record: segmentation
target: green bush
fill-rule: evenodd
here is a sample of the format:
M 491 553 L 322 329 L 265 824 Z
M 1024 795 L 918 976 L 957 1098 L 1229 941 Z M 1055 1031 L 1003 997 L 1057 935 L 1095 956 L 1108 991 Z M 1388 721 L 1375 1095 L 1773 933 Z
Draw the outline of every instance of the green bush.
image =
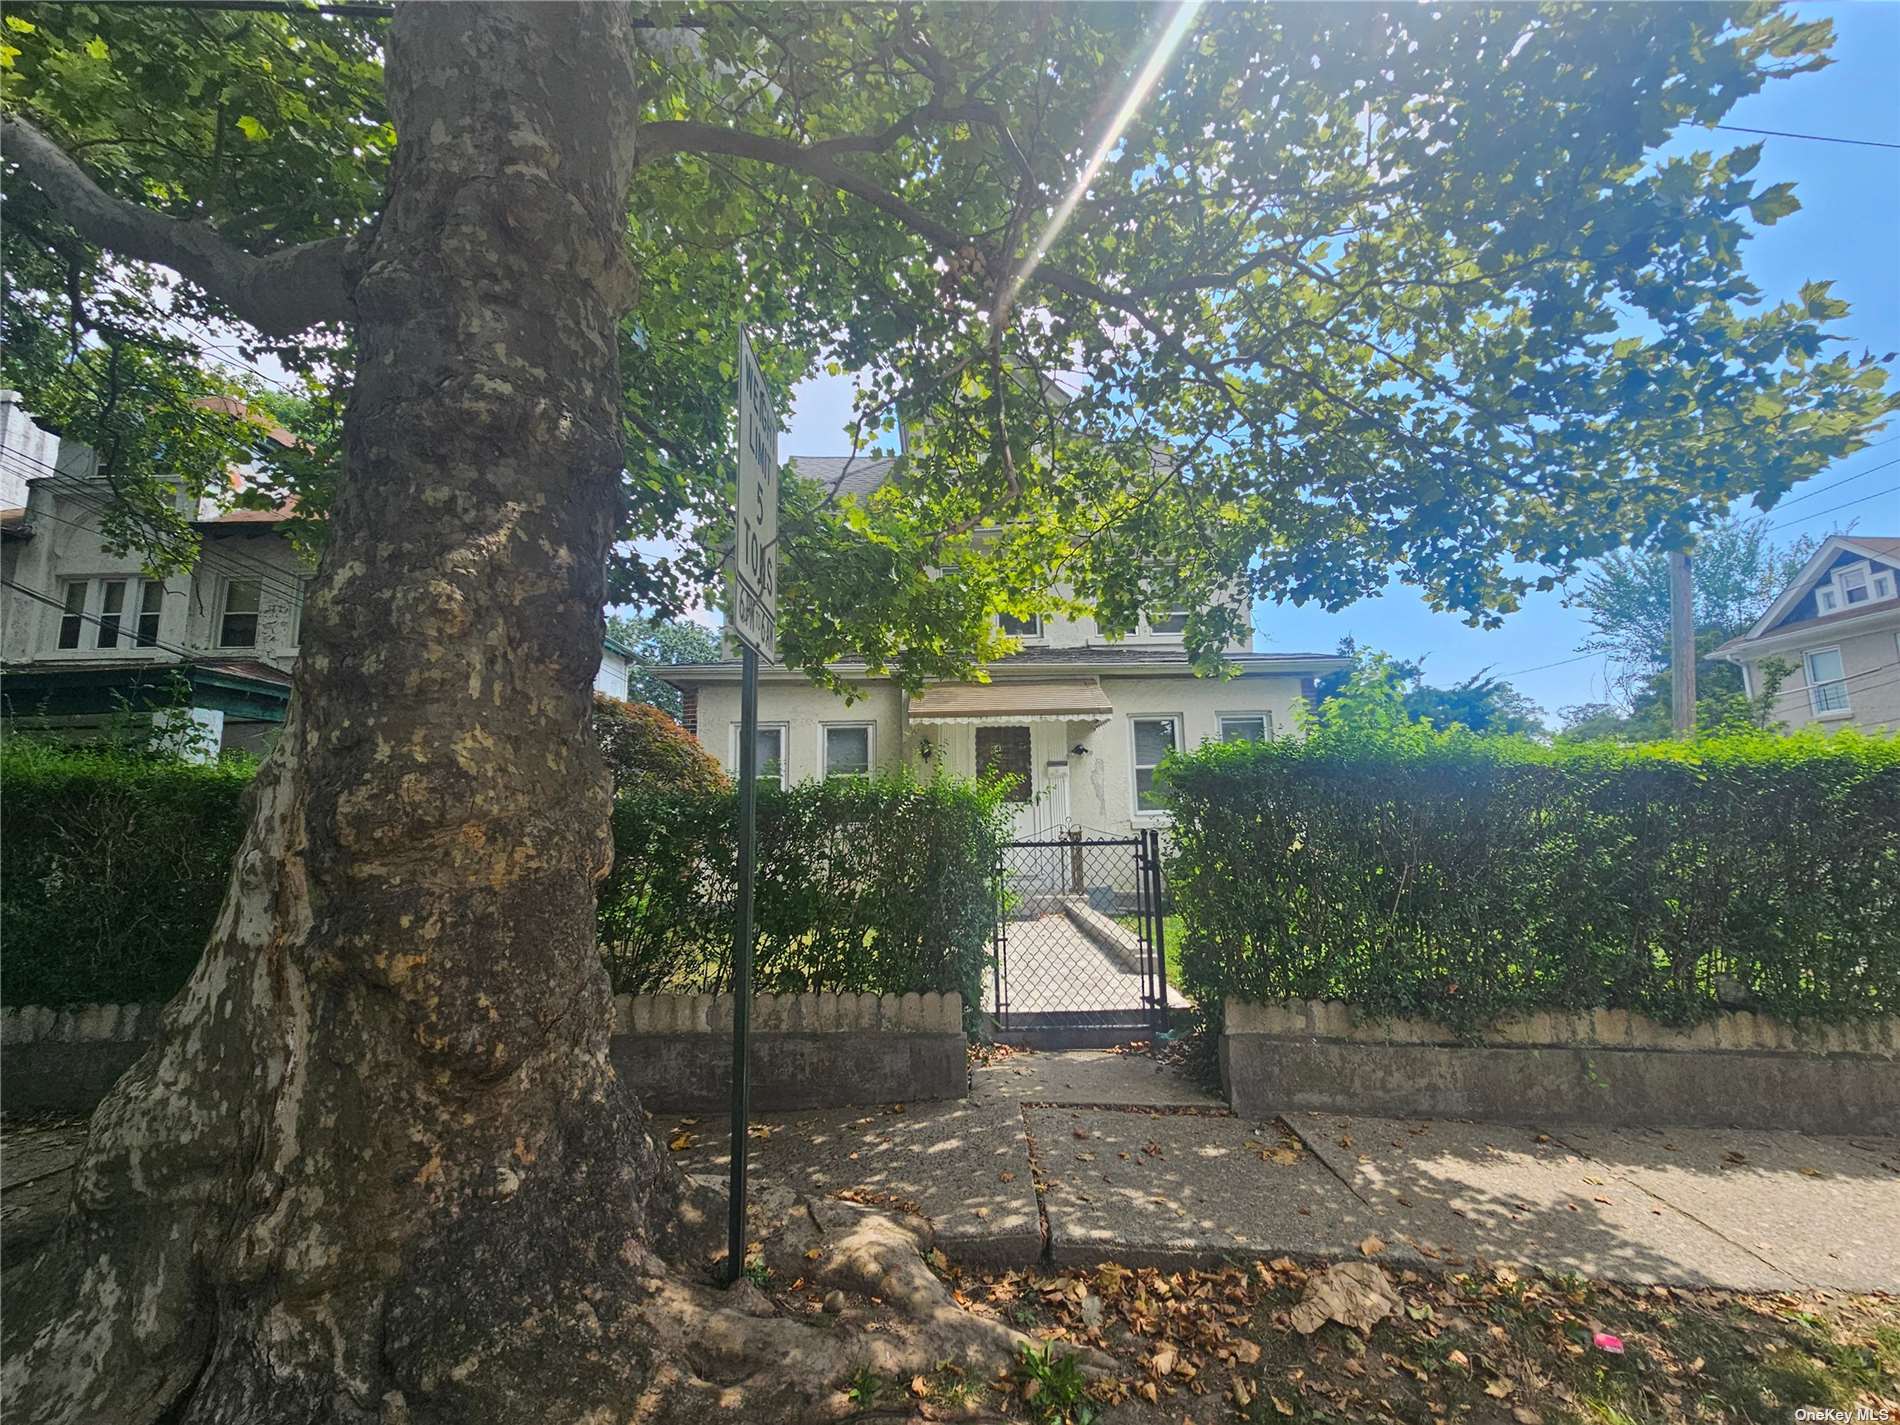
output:
M 757 822 L 755 984 L 759 992 L 960 990 L 968 1007 L 976 1006 L 994 920 L 993 868 L 1006 835 L 995 788 L 948 778 L 923 781 L 899 774 L 759 788 Z M 602 947 L 617 992 L 722 992 L 730 988 L 736 868 L 736 793 L 634 790 L 618 798 L 615 816 L 616 865 L 600 894 Z
M 66 747 L 14 736 L 0 752 L 0 1001 L 8 1005 L 143 1001 L 170 998 L 194 968 L 217 912 L 244 824 L 241 803 L 254 766 L 245 762 L 197 765 L 100 748 Z
M 1724 999 L 1787 1017 L 1900 1014 L 1900 742 L 1851 734 L 1737 735 L 1680 743 L 1557 746 L 1420 727 L 1360 710 L 1321 717 L 1304 740 L 1209 746 L 1166 767 L 1175 815 L 1169 883 L 1185 929 L 1183 987 L 1200 1000 L 1322 998 L 1349 1001 L 1371 1016 L 1424 1016 L 1469 1033 L 1512 1010 L 1626 1007 L 1678 1025 L 1714 1014 Z
M 213 926 L 244 823 L 242 800 L 251 764 L 202 766 L 12 738 L 0 754 L 0 1003 L 61 1005 L 167 999 L 184 984 Z M 975 1006 L 994 913 L 991 874 L 1003 834 L 996 792 L 976 783 L 884 777 L 760 789 L 756 980 L 758 990 L 959 991 Z M 696 774 L 673 782 L 645 774 L 632 778 L 615 806 L 616 865 L 599 898 L 601 948 L 618 992 L 717 991 L 730 987 L 737 795 L 728 783 Z

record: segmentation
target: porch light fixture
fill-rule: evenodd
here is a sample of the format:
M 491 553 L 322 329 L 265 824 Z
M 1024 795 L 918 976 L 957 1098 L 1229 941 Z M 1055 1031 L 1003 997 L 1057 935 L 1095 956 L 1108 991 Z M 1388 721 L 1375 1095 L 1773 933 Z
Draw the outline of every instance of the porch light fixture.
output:
M 1069 750 L 1069 755 L 1077 757 L 1089 755 L 1090 750 L 1084 743 L 1078 743 Z

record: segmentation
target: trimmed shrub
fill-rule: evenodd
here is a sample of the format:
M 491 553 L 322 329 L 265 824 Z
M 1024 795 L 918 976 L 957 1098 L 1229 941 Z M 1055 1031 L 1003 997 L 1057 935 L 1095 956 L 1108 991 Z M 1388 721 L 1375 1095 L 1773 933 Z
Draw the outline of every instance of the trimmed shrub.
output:
M 1306 997 L 1349 1001 L 1368 1014 L 1424 1016 L 1469 1033 L 1514 1010 L 1626 1007 L 1681 1025 L 1728 1007 L 1751 1007 L 1782 1016 L 1866 1017 L 1900 1012 L 1900 743 L 1851 734 L 1737 735 L 1675 744 L 1543 746 L 1528 740 L 1322 716 L 1308 740 L 1209 746 L 1166 767 L 1175 816 L 1169 881 L 1184 924 L 1183 987 L 1209 1006 L 1227 994 L 1253 1000 Z
M 758 992 L 847 991 L 891 993 L 958 990 L 971 1010 L 980 1003 L 980 977 L 989 949 L 995 911 L 993 872 L 1006 831 L 997 790 L 987 784 L 895 774 L 758 788 L 754 984 Z M 616 866 L 600 893 L 602 949 L 617 992 L 725 992 L 731 987 L 736 875 L 737 794 L 637 789 L 618 798 L 615 815 Z
M 0 1001 L 10 1005 L 166 1000 L 181 987 L 196 963 L 216 916 L 245 823 L 241 802 L 254 768 L 248 761 L 205 765 L 46 743 L 15 735 L 0 754 Z
M 695 737 L 665 712 L 648 704 L 626 701 L 595 693 L 592 727 L 613 775 L 616 795 L 640 784 L 712 793 L 730 786 L 730 781 L 717 761 L 704 751 Z
M 202 766 L 13 737 L 0 755 L 0 1003 L 53 1005 L 169 999 L 186 981 L 211 931 L 245 822 L 242 798 L 251 763 Z M 957 989 L 975 1006 L 994 913 L 992 872 L 1004 833 L 995 789 L 974 783 L 898 776 L 760 789 L 757 918 L 757 989 L 899 992 Z M 718 991 L 730 988 L 737 794 L 711 760 L 649 755 L 672 742 L 637 711 L 616 724 L 638 729 L 623 742 L 631 775 L 615 811 L 616 866 L 599 895 L 601 947 L 617 991 Z

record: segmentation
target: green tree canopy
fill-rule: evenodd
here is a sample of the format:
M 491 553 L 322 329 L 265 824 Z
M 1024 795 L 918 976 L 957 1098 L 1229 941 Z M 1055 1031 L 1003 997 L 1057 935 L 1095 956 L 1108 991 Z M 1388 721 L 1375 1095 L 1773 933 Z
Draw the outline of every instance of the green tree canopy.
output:
M 719 631 L 687 619 L 655 616 L 636 618 L 614 615 L 608 618 L 608 635 L 634 653 L 628 676 L 628 700 L 658 707 L 677 720 L 683 711 L 680 691 L 663 681 L 655 670 L 666 665 L 714 661 L 722 657 L 722 638 Z
M 613 598 L 674 611 L 715 593 L 731 476 L 733 327 L 746 321 L 781 394 L 815 371 L 861 371 L 856 443 L 891 446 L 898 410 L 912 414 L 910 451 L 887 488 L 861 503 L 794 486 L 787 496 L 782 645 L 806 666 L 854 653 L 913 681 L 996 651 L 988 612 L 1057 585 L 1124 630 L 1146 610 L 1193 605 L 1189 646 L 1210 657 L 1237 622 L 1215 590 L 1339 607 L 1399 576 L 1437 607 L 1487 624 L 1621 542 L 1654 549 L 1751 493 L 1760 506 L 1857 448 L 1896 404 L 1879 363 L 1846 351 L 1848 309 L 1821 282 L 1769 304 L 1745 273 L 1747 237 L 1797 208 L 1790 184 L 1752 179 L 1759 148 L 1658 158 L 1659 146 L 1766 85 L 1825 65 L 1830 26 L 1762 4 L 1532 8 L 728 5 L 703 13 L 650 5 L 638 67 L 645 108 L 628 230 L 640 291 L 622 331 L 627 394 L 622 541 L 683 540 L 680 557 L 615 556 Z M 237 299 L 188 242 L 107 255 L 47 198 L 61 183 L 34 157 L 8 191 L 5 378 L 63 430 L 110 452 L 126 502 L 162 526 L 150 472 L 214 485 L 231 451 L 166 430 L 127 446 L 124 428 L 186 418 L 205 375 L 179 326 L 241 317 L 267 330 L 235 339 L 345 392 L 354 379 L 347 323 L 317 324 L 330 271 L 376 219 L 394 137 L 378 94 L 380 20 L 29 3 L 8 11 L 5 102 L 81 163 L 106 192 L 208 225 L 253 258 Z M 312 457 L 281 476 L 291 488 L 321 486 L 335 462 Z M 185 279 L 165 286 L 142 257 L 161 250 Z

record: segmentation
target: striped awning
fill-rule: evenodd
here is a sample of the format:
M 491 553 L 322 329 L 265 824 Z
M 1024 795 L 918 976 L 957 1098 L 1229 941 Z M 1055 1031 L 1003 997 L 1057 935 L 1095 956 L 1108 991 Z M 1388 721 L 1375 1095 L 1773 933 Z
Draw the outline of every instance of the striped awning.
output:
M 908 714 L 913 723 L 964 725 L 1005 725 L 1032 722 L 1104 722 L 1112 715 L 1112 705 L 1095 677 L 997 680 L 986 684 L 938 684 L 913 697 Z

